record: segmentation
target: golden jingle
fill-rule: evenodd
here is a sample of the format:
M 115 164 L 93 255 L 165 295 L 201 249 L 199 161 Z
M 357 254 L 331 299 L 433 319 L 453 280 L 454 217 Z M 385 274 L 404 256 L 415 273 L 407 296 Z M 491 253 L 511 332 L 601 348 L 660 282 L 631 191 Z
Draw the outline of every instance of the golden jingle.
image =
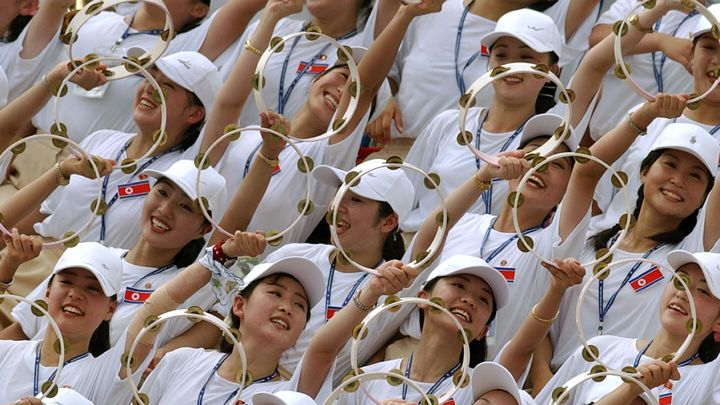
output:
M 422 251 L 418 253 L 413 260 L 414 261 L 417 263 L 418 263 L 424 260 L 429 254 L 429 252 L 427 251 Z M 422 266 L 421 267 L 421 268 L 425 268 L 431 264 L 429 263 L 427 263 Z
M 397 165 L 403 164 L 404 161 L 403 161 L 402 157 L 395 155 L 388 157 L 385 162 L 389 164 L 399 164 Z M 399 167 L 388 167 L 389 170 L 395 170 L 399 169 Z
M 66 66 L 69 71 L 70 71 L 74 70 L 76 66 L 83 63 L 83 61 L 81 60 L 72 60 L 68 62 Z
M 398 369 L 393 369 L 388 372 L 388 376 L 386 378 L 387 383 L 392 386 L 397 386 L 402 384 L 403 380 L 400 378 L 395 377 L 389 374 L 402 375 L 402 372 Z
M 533 65 L 532 69 L 546 74 L 549 73 L 549 68 L 547 65 L 543 64 L 538 64 L 534 66 Z M 546 77 L 545 76 L 537 74 L 532 75 L 537 79 L 543 79 Z
M 90 204 L 90 208 L 91 212 L 95 213 L 96 215 L 101 216 L 105 214 L 107 210 L 107 203 L 103 200 L 94 199 Z M 98 207 L 98 203 L 99 201 L 99 205 Z
M 617 78 L 621 80 L 627 80 L 627 77 L 621 66 L 619 64 L 615 66 L 614 73 Z M 624 63 L 625 69 L 628 73 L 628 74 L 632 74 L 632 72 L 630 64 Z
M 459 100 L 459 104 L 461 108 L 471 108 L 475 106 L 477 102 L 476 98 L 471 96 L 471 94 L 467 93 L 463 95 L 462 95 L 460 99 Z
M 152 97 L 155 102 L 159 105 L 162 104 L 163 99 L 157 89 L 154 88 L 152 92 Z M 167 93 L 164 89 L 160 89 L 162 90 L 162 95 L 163 95 L 166 100 L 167 98 Z
M 48 305 L 46 301 L 39 299 L 33 302 L 37 305 L 31 306 L 31 310 L 32 314 L 38 317 L 41 317 L 45 314 L 36 307 L 38 306 L 42 308 L 46 311 L 48 310 Z
M 711 27 L 711 32 L 712 36 L 716 39 L 720 39 L 720 28 L 716 27 L 718 26 L 713 25 L 712 29 Z
M 474 138 L 472 133 L 469 131 L 463 131 L 458 134 L 456 139 L 458 144 L 462 146 L 466 146 L 472 142 Z
M 351 371 L 352 372 L 344 377 L 343 376 L 342 382 L 344 386 L 343 389 L 345 392 L 350 393 L 357 391 L 360 386 L 360 382 L 358 381 L 353 381 L 353 382 L 346 385 L 344 383 L 350 379 L 355 377 L 354 373 Z
M 190 306 L 186 311 L 186 313 L 191 314 L 200 315 L 200 316 L 204 315 L 205 311 L 201 308 L 199 306 L 193 305 L 195 306 Z M 197 323 L 201 320 L 196 318 L 190 317 L 188 317 L 189 321 L 193 323 Z
M 559 398 L 567 391 L 567 387 L 561 386 L 562 387 L 557 387 L 552 391 L 551 396 L 553 402 L 557 402 L 558 398 Z M 563 401 L 559 403 L 563 404 L 568 401 L 568 397 L 565 397 Z
M 466 372 L 464 378 L 463 377 L 463 370 L 459 369 L 454 373 L 453 378 L 453 384 L 458 387 L 460 388 L 464 388 L 469 385 L 470 379 Z
M 656 4 L 656 0 L 647 0 L 646 2 L 642 4 L 646 9 L 650 9 L 654 8 Z
M 312 171 L 314 167 L 314 162 L 312 158 L 308 156 L 304 156 L 304 157 L 298 160 L 297 166 L 299 171 L 303 173 L 307 173 Z
M 157 322 L 159 318 L 155 315 L 151 315 L 146 318 L 143 324 L 145 328 L 147 328 L 150 332 L 154 332 L 158 330 L 160 326 L 160 322 Z
M 553 133 L 553 137 L 556 139 L 560 139 L 565 140 L 569 139 L 571 135 L 571 131 L 565 131 L 566 127 L 566 123 L 563 122 L 557 127 Z M 559 93 L 562 94 L 564 93 Z
M 350 261 L 347 258 L 352 259 L 352 252 L 348 249 L 344 249 L 342 250 L 338 249 L 337 258 L 337 259 L 341 264 L 345 265 L 349 265 Z
M 592 154 L 589 148 L 585 147 L 579 147 L 575 152 L 579 154 L 591 156 Z M 590 159 L 582 157 L 576 156 L 574 158 L 577 163 L 582 164 L 588 162 Z
M 201 196 L 193 200 L 193 209 L 196 213 L 201 214 L 203 211 L 203 207 L 205 212 L 206 211 L 208 210 L 208 200 L 205 196 Z
M 699 319 L 693 320 L 695 319 L 689 319 L 686 324 L 686 328 L 689 334 L 694 332 L 697 333 L 703 330 L 703 326 L 701 321 Z
M 167 142 L 168 138 L 167 132 L 159 130 L 158 128 L 153 134 L 152 139 L 153 143 L 157 143 L 159 140 L 159 145 L 163 145 Z
M 98 55 L 93 53 L 89 53 L 82 59 L 81 63 L 89 62 L 90 61 L 98 58 Z M 90 70 L 94 70 L 98 68 L 100 64 L 100 61 L 96 61 L 86 65 L 85 68 Z M 72 70 L 75 68 L 71 69 Z
M 204 170 L 210 167 L 210 159 L 205 159 L 204 163 L 202 160 L 204 155 L 204 153 L 200 152 L 202 153 L 198 153 L 194 159 L 194 163 L 197 169 Z M 200 167 L 200 166 L 202 162 L 202 167 Z
M 344 184 L 349 186 L 352 187 L 356 186 L 360 183 L 361 179 L 357 179 L 352 185 L 351 183 L 359 174 L 358 172 L 354 171 L 348 171 L 344 178 Z
M 696 110 L 699 107 L 702 100 L 698 100 L 696 101 L 690 102 L 686 104 L 686 107 L 692 110 Z M 698 97 L 698 93 L 693 92 L 688 96 L 690 100 L 694 99 Z
M 583 348 L 582 353 L 582 357 L 585 361 L 589 362 L 593 362 L 598 357 L 600 353 L 598 347 L 593 345 L 589 345 L 589 346 Z
M 667 354 L 661 357 L 660 360 L 666 363 L 669 363 L 674 357 L 675 356 L 674 353 L 669 353 L 671 354 Z
M 400 298 L 395 295 L 391 295 L 386 298 L 383 305 L 388 306 L 401 300 L 400 299 Z M 387 310 L 391 312 L 396 312 L 401 308 L 398 306 L 394 306 L 396 307 L 390 308 Z
M 338 48 L 336 52 L 337 52 L 337 57 L 339 61 L 343 62 L 347 62 L 349 58 L 353 56 L 353 51 L 351 47 L 347 45 L 343 45 L 342 48 Z
M 242 337 L 241 333 L 238 329 L 234 327 L 230 327 L 229 330 L 230 334 L 235 337 L 236 340 L 240 341 Z M 230 336 L 228 336 L 226 332 L 223 332 L 223 334 L 225 341 L 229 344 L 233 345 L 235 343 L 234 342 Z
M 63 97 L 67 94 L 68 90 L 68 86 L 66 85 L 62 86 L 62 81 L 57 81 L 50 83 L 50 90 L 53 95 L 57 97 Z
M 69 45 L 74 42 L 77 41 L 78 36 L 75 36 L 73 40 L 73 38 L 72 33 L 68 32 L 66 33 L 61 35 L 60 37 L 61 43 L 62 41 L 65 45 Z
M 690 288 L 690 280 L 689 276 L 685 273 L 675 273 L 675 274 L 673 278 L 673 284 L 676 289 L 680 291 L 686 291 L 685 285 L 686 285 Z M 682 281 L 686 281 L 684 286 L 679 279 L 680 278 L 682 278 Z
M 531 165 L 533 167 L 538 167 L 536 171 L 540 173 L 547 171 L 548 167 L 547 165 L 542 165 L 544 161 L 545 163 L 546 157 L 544 156 L 537 156 L 532 160 Z
M 441 227 L 443 223 L 443 217 L 444 219 L 443 212 L 441 211 L 437 213 L 435 218 L 436 226 Z M 448 214 L 448 222 L 450 218 Z
M 631 366 L 626 366 L 621 369 L 622 372 L 633 375 L 637 374 L 637 370 L 635 367 Z M 623 377 L 621 377 L 622 381 L 626 383 L 630 383 L 631 381 L 630 379 Z
M 137 166 L 136 162 L 134 159 L 130 158 L 125 158 L 127 159 L 124 159 L 120 162 L 122 166 L 121 171 L 126 174 L 131 174 L 136 170 Z
M 261 81 L 261 77 L 259 73 L 255 73 L 251 79 L 252 87 L 255 90 L 260 90 L 260 88 L 264 88 L 265 84 L 265 80 L 263 77 Z
M 313 212 L 315 207 L 313 202 L 311 200 L 303 199 L 299 201 L 298 206 L 298 211 L 304 215 L 309 215 Z
M 283 42 L 281 37 L 276 36 L 270 39 L 270 48 L 274 49 L 274 52 L 278 53 L 282 51 L 284 48 L 284 42 Z M 275 47 L 278 46 L 277 48 Z
M 567 96 L 564 92 L 560 92 L 559 95 L 559 101 L 564 104 L 568 104 L 574 102 L 576 98 L 576 93 L 571 89 L 567 88 L 566 90 Z
M 519 208 L 523 205 L 524 201 L 524 196 L 516 191 L 513 191 L 508 194 L 506 201 L 508 205 L 512 207 Z
M 612 28 L 614 35 L 622 37 L 627 34 L 628 30 L 628 27 L 625 23 L 624 25 L 622 20 L 619 20 L 614 22 Z
M 632 215 L 629 216 L 629 218 L 627 213 L 625 213 L 621 215 L 621 216 L 618 223 L 621 228 L 624 229 L 629 225 L 628 229 L 635 225 L 636 221 L 635 217 Z
M 0 223 L 4 222 L 4 216 L 0 211 Z
M 598 364 L 598 365 L 593 366 L 590 371 L 593 374 L 605 372 L 607 371 L 606 367 L 603 366 Z M 592 378 L 593 381 L 598 382 L 604 381 L 606 377 L 605 375 L 601 375 Z
M 138 57 L 134 56 L 128 56 L 127 58 L 128 62 L 124 62 L 122 65 L 127 71 L 131 73 L 135 73 L 139 71 L 140 70 L 137 66 L 130 63 L 129 62 L 133 62 L 134 62 L 139 65 L 143 65 L 142 64 Z
M 170 32 L 168 29 L 164 29 L 160 36 L 160 37 L 162 41 L 166 41 L 167 42 L 170 38 Z
M 510 70 L 510 68 L 502 66 L 498 66 L 491 71 L 490 76 L 490 77 L 494 77 L 505 72 Z
M 247 369 L 244 373 L 241 369 L 241 371 L 239 371 L 236 377 L 236 381 L 238 384 L 242 384 L 243 386 L 247 386 L 251 385 L 254 379 L 252 373 L 248 370 Z
M 627 185 L 628 181 L 628 176 L 625 172 L 621 171 L 617 171 L 617 173 L 611 177 L 611 181 L 612 185 L 616 188 L 621 188 Z
M 21 143 L 11 149 L 11 153 L 14 155 L 18 155 L 22 153 L 26 150 L 26 143 Z M 18 138 L 13 138 L 12 143 L 14 143 L 20 139 Z
M 102 72 L 105 77 L 111 77 L 115 75 L 115 72 L 111 70 L 105 70 Z
M 601 271 L 606 268 L 608 263 L 604 262 L 600 262 L 595 265 L 593 269 L 593 275 L 596 275 Z M 611 270 L 609 269 L 604 272 L 604 273 L 597 277 L 597 279 L 601 281 L 606 279 L 610 274 Z
M 337 119 L 333 122 L 332 127 L 333 130 L 337 130 L 339 128 L 345 123 L 345 119 L 341 117 Z
M 517 245 L 518 249 L 522 252 L 527 254 L 530 250 L 534 248 L 534 242 L 533 240 L 530 236 L 524 235 L 522 237 L 518 238 Z
M 470 342 L 474 339 L 472 331 L 467 328 L 463 328 L 463 331 L 458 330 L 457 335 L 460 342 L 464 344 L 465 341 L 463 337 L 463 333 L 467 338 L 467 341 Z
M 425 179 L 424 180 L 424 185 L 427 189 L 432 190 L 433 190 L 439 186 L 441 181 L 440 176 L 436 173 L 429 173 Z
M 696 7 L 695 3 L 691 2 L 693 1 L 685 0 L 681 0 L 681 5 L 685 8 L 692 10 L 694 10 Z
M 58 391 L 58 385 L 53 382 L 49 380 L 43 383 L 41 387 L 41 392 L 45 394 L 46 397 L 51 398 L 55 397 L 57 395 Z
M 427 396 L 430 402 L 428 404 L 428 401 L 424 398 L 421 399 L 420 404 L 421 405 L 438 405 L 438 398 L 431 394 L 428 394 Z
M 53 145 L 54 146 L 59 149 L 64 149 L 68 144 L 68 143 L 59 139 L 55 138 L 54 137 L 51 141 Z M 59 136 L 67 138 L 69 137 L 65 134 L 60 134 L 56 136 Z
M 433 297 L 435 298 L 430 299 L 430 301 L 444 308 L 445 306 L 444 301 L 439 297 Z M 438 308 L 430 305 L 428 309 L 432 312 L 438 313 L 442 311 Z
M 332 225 L 333 222 L 332 221 L 333 212 L 332 210 L 328 210 L 325 215 L 325 220 L 328 225 Z M 336 254 L 339 254 L 339 251 L 336 251 Z
M 368 330 L 366 328 L 364 331 L 362 335 L 363 336 L 360 336 L 360 332 L 362 329 L 364 325 L 363 323 L 359 323 L 353 328 L 352 335 L 353 339 L 358 340 L 362 340 L 366 338 L 368 334 Z
M 606 263 L 610 263 L 612 260 L 612 255 L 609 250 L 608 248 L 601 248 L 596 251 L 595 259 L 600 259 L 604 257 L 605 257 L 602 262 Z
M 86 11 L 86 15 L 87 13 L 89 15 L 94 13 L 103 6 L 103 1 L 98 1 L 98 2 L 88 6 Z
M 134 356 L 130 357 L 128 352 L 126 352 L 122 354 L 121 359 L 121 365 L 124 367 L 128 366 L 132 368 L 135 364 L 135 360 Z
M 307 27 L 305 31 L 307 32 L 314 33 L 322 33 L 321 28 L 315 25 L 311 25 Z M 307 40 L 312 41 L 316 40 L 320 37 L 318 35 L 308 34 L 305 35 L 305 36 Z
M 275 237 L 274 239 L 268 241 L 267 243 L 271 246 L 277 246 L 281 245 L 283 241 L 283 237 L 282 235 L 278 236 L 281 232 L 277 230 L 272 230 L 267 233 L 267 238 L 269 239 Z
M 132 401 L 132 405 L 149 405 L 150 403 L 150 399 L 148 395 L 144 393 L 140 392 L 136 395 L 140 398 L 139 402 L 138 399 L 134 397 L 133 397 Z
M 350 92 L 351 97 L 358 97 L 361 95 L 360 94 L 357 82 L 353 80 L 350 84 L 348 88 L 349 94 Z
M 72 231 L 68 231 L 63 234 L 63 239 L 69 239 L 63 243 L 64 246 L 68 248 L 73 247 L 78 245 L 80 241 L 80 237 L 76 234 L 78 233 Z

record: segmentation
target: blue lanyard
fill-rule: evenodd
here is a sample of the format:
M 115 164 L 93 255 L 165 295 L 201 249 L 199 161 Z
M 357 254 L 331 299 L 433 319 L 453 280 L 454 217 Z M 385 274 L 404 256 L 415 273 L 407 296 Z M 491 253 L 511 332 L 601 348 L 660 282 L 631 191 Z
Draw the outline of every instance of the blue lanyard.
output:
M 250 166 L 254 156 L 260 148 L 263 143 L 262 140 L 251 152 L 248 157 L 245 164 L 243 174 L 243 180 L 247 175 L 249 171 Z
M 219 368 L 230 355 L 229 353 L 223 356 L 216 364 L 213 368 L 211 373 L 203 385 L 198 395 L 196 405 L 202 405 L 204 394 L 208 384 L 212 378 Z M 257 383 L 262 383 L 270 381 L 274 379 L 279 375 L 276 369 L 271 375 L 252 381 L 251 385 Z M 223 403 L 223 405 L 228 403 L 237 393 L 239 389 L 239 386 L 231 393 Z
M 144 280 L 148 278 L 162 273 L 166 271 L 175 267 L 175 263 L 170 263 L 170 264 L 157 268 L 149 273 L 143 276 L 130 286 L 131 288 L 135 288 Z M 120 298 L 119 302 L 121 305 L 124 301 L 124 294 Z M 128 253 L 128 252 L 125 252 L 122 256 L 123 261 Z
M 602 334 L 604 327 L 604 320 L 619 293 L 628 282 L 643 262 L 637 262 L 629 271 L 616 291 L 611 296 L 606 305 L 603 296 L 604 280 L 598 280 L 598 290 L 599 296 L 598 300 L 599 308 L 599 320 L 600 324 L 598 327 L 598 334 Z M 658 244 L 643 254 L 642 258 L 647 259 L 651 254 L 664 245 L 665 244 Z M 616 236 L 611 244 L 617 239 L 617 234 Z
M 310 59 L 300 71 L 296 73 L 296 76 L 288 88 L 286 93 L 284 87 L 285 79 L 287 70 L 291 56 L 301 36 L 297 36 L 294 40 L 290 49 L 284 60 L 279 83 L 278 106 L 278 113 L 282 114 L 292 92 L 299 81 L 303 77 L 316 61 L 331 45 L 327 44 Z M 354 36 L 357 34 L 357 30 L 355 29 L 350 32 L 336 39 L 338 42 Z M 306 31 L 310 25 L 309 23 L 304 26 L 302 30 Z
M 143 171 L 163 155 L 174 152 L 181 149 L 182 145 L 177 145 L 160 154 L 152 157 L 144 163 L 132 174 L 128 180 L 130 180 Z M 101 217 L 100 242 L 104 241 L 106 232 L 106 215 L 109 210 L 119 198 L 117 191 L 108 203 L 105 212 Z M 112 172 L 103 178 L 102 189 L 102 200 L 106 200 L 108 182 Z M 118 153 L 115 160 L 120 163 L 120 159 L 132 142 L 132 138 L 124 145 Z
M 505 241 L 497 248 L 486 257 L 483 253 L 484 249 L 489 237 L 490 233 L 494 226 L 498 218 L 495 217 L 487 229 L 482 240 L 480 251 L 480 256 L 485 259 L 488 263 L 490 262 L 509 245 L 518 238 L 518 234 L 514 234 L 509 238 Z M 522 231 L 523 236 L 529 234 L 538 230 L 542 228 L 541 226 L 536 226 Z
M 667 59 L 667 55 L 663 53 L 663 54 L 660 58 L 659 66 L 656 65 L 656 52 L 652 52 L 651 57 L 652 55 L 653 71 L 654 75 L 657 86 L 658 92 L 664 92 L 663 69 Z M 698 11 L 694 10 L 686 15 L 683 19 L 677 26 L 672 33 L 673 38 L 675 36 L 683 24 L 691 18 L 698 14 Z M 661 18 L 655 24 L 654 31 L 657 32 L 661 23 Z
M 127 38 L 132 36 L 145 34 L 150 35 L 160 35 L 165 31 L 162 29 L 154 29 L 134 32 L 130 32 L 131 27 L 134 21 L 135 14 L 133 14 L 127 28 L 126 28 L 121 37 L 117 39 L 114 43 L 111 48 L 112 51 L 116 51 L 120 44 Z
M 635 359 L 633 365 L 633 367 L 638 367 L 639 364 L 642 357 L 646 352 L 650 346 L 652 342 L 652 339 L 638 354 Z M 681 367 L 689 365 L 696 359 L 699 357 L 699 352 L 697 352 L 689 358 L 679 363 L 678 362 L 678 367 Z
M 718 124 L 708 131 L 711 135 L 714 135 L 719 129 L 720 131 L 720 124 Z M 705 125 L 695 122 L 697 121 L 691 120 L 693 124 L 700 125 Z M 677 117 L 673 119 L 673 123 L 676 123 L 678 119 Z
M 40 353 L 43 342 L 40 342 L 36 350 L 35 362 L 34 367 L 33 393 L 33 395 L 38 395 L 39 391 L 39 379 L 40 357 Z M 63 363 L 63 367 L 77 361 L 78 361 L 90 355 L 86 351 L 86 353 L 76 356 L 68 360 Z M 50 376 L 47 380 L 52 380 L 57 372 L 57 368 Z
M 482 192 L 481 197 L 483 200 L 485 207 L 485 213 L 490 215 L 492 206 L 493 183 L 491 180 L 490 185 L 487 191 Z M 481 117 L 479 117 L 479 124 L 476 132 L 475 141 L 475 148 L 480 150 L 480 146 L 483 126 L 488 114 L 488 110 L 484 109 L 481 113 Z M 520 126 L 516 129 L 514 133 L 509 136 L 499 151 L 503 152 L 507 150 L 515 139 L 522 131 L 527 120 Z M 480 158 L 476 156 L 475 159 L 476 168 L 480 170 Z
M 440 386 L 445 380 L 449 378 L 461 367 L 461 363 L 459 362 L 455 365 L 436 381 L 426 393 L 428 395 L 433 394 Z M 407 363 L 404 374 L 406 378 L 410 378 L 410 374 L 413 357 L 414 353 L 409 356 Z M 402 400 L 406 399 L 407 393 L 408 388 L 406 384 L 403 384 L 402 391 Z
M 461 95 L 465 95 L 466 87 L 464 77 L 464 72 L 480 55 L 480 50 L 476 52 L 468 59 L 461 71 L 459 67 L 459 55 L 463 29 L 470 8 L 475 0 L 468 3 L 461 16 L 456 37 L 454 57 L 454 64 L 456 80 L 456 83 Z
M 333 260 L 331 265 L 327 283 L 326 287 L 325 302 L 325 313 L 326 315 L 330 306 L 332 292 L 332 288 L 335 270 L 336 270 L 336 260 Z M 356 281 L 351 290 L 342 303 L 342 307 L 345 307 L 353 297 L 357 290 L 370 273 L 363 273 L 363 275 Z

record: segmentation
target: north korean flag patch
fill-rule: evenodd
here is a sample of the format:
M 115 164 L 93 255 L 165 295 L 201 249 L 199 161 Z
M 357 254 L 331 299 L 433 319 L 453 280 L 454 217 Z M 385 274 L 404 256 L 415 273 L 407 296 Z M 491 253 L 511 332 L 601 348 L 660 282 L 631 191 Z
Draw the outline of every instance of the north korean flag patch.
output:
M 508 283 L 513 283 L 515 278 L 515 273 L 516 269 L 515 268 L 505 267 L 495 267 L 496 270 L 501 273 Z
M 639 292 L 655 284 L 664 279 L 662 272 L 659 268 L 654 266 L 647 271 L 634 279 L 630 281 L 630 286 L 635 292 Z
M 316 62 L 311 64 L 305 61 L 301 61 L 298 66 L 297 73 L 303 72 L 310 74 L 318 74 L 322 73 L 330 66 L 326 63 L 318 63 Z
M 124 199 L 143 196 L 147 195 L 150 191 L 151 188 L 149 180 L 145 180 L 132 183 L 117 185 L 118 189 L 117 193 L 120 199 Z
M 149 298 L 153 291 L 154 290 L 150 290 L 138 289 L 131 287 L 127 287 L 124 294 L 124 303 L 142 304 Z

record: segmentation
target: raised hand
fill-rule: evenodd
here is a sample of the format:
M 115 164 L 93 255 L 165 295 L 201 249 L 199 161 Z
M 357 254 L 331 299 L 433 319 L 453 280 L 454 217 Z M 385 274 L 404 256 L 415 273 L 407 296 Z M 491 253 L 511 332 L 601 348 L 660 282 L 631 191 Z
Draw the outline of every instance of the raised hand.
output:
M 385 295 L 394 295 L 411 285 L 418 273 L 417 269 L 403 264 L 400 260 L 391 260 L 380 265 L 377 269 L 379 276 L 374 276 L 369 283 L 367 288 L 378 296 Z
M 302 12 L 303 8 L 303 0 L 268 0 L 265 7 L 265 15 L 273 18 L 278 20 L 285 17 Z
M 259 231 L 253 232 L 248 232 L 236 231 L 234 237 L 226 240 L 222 247 L 223 252 L 229 257 L 250 256 L 252 257 L 257 256 L 263 253 L 267 245 L 265 234 Z
M 402 114 L 398 104 L 394 97 L 391 97 L 382 113 L 374 120 L 368 124 L 366 131 L 367 131 L 369 137 L 377 144 L 383 145 L 391 143 L 392 130 L 391 129 L 393 121 L 399 133 L 403 133 L 403 127 Z
M 675 118 L 680 116 L 687 105 L 688 95 L 681 94 L 677 95 L 662 93 L 658 93 L 654 101 L 648 101 L 642 105 L 636 113 L 633 113 L 633 117 L 638 116 L 635 114 L 642 114 L 651 121 L 655 118 Z
M 553 265 L 543 262 L 540 264 L 552 274 L 551 287 L 565 290 L 570 287 L 581 283 L 585 274 L 585 269 L 580 264 L 578 260 L 570 258 L 571 259 L 556 259 Z
M 16 268 L 22 264 L 38 257 L 42 249 L 42 238 L 35 236 L 21 235 L 17 229 L 13 228 L 10 235 L 3 234 L 4 241 L 7 248 L 6 252 L 0 261 L 0 267 L 5 268 Z
M 411 2 L 409 1 L 400 6 L 405 8 L 410 15 L 414 17 L 432 13 L 435 13 L 440 11 L 445 0 L 423 0 L 418 3 Z
M 499 179 L 508 180 L 521 178 L 530 167 L 530 162 L 523 158 L 525 153 L 519 150 L 515 150 L 511 151 L 506 151 L 499 154 L 498 166 L 487 164 L 480 168 L 478 173 L 482 178 Z
M 654 360 L 644 363 L 637 367 L 637 371 L 641 375 L 639 379 L 642 382 L 650 389 L 663 385 L 668 382 L 668 379 L 679 380 L 681 377 L 676 363 L 672 362 L 668 363 L 655 359 Z
M 66 177 L 70 177 L 70 175 L 80 175 L 90 179 L 94 179 L 96 175 L 88 158 L 84 155 L 78 155 L 72 154 L 60 163 L 60 169 Z M 101 177 L 105 176 L 111 172 L 115 161 L 108 159 L 101 158 L 97 156 L 92 156 L 93 160 L 99 172 Z
M 260 113 L 261 127 L 271 129 L 284 135 L 288 135 L 290 132 L 291 126 L 288 118 L 273 111 L 268 111 Z M 276 136 L 266 132 L 261 132 L 261 136 L 263 140 L 261 151 L 263 155 L 270 159 L 276 159 L 282 151 L 286 145 L 285 141 Z

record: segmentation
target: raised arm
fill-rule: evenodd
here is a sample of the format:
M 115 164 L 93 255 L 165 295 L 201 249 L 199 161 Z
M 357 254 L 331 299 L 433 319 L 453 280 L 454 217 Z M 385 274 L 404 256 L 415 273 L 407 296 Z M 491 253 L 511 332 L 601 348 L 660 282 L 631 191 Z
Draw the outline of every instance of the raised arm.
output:
M 52 41 L 57 43 L 52 45 L 62 46 L 55 38 L 63 22 L 63 18 L 68 11 L 70 6 L 74 4 L 74 0 L 41 0 L 37 13 L 33 17 L 27 28 L 27 33 L 23 41 L 23 46 L 19 56 L 25 59 L 32 59 L 39 55 Z
M 649 362 L 641 364 L 637 369 L 640 374 L 640 380 L 650 389 L 666 384 L 671 379 L 675 381 L 679 380 L 681 376 L 675 363 L 666 363 L 660 360 L 653 360 Z M 631 382 L 623 382 L 620 386 L 601 399 L 594 402 L 594 405 L 627 405 L 644 404 L 647 402 L 637 398 L 644 392 L 639 386 Z
M 236 39 L 242 35 L 253 16 L 265 6 L 266 0 L 230 0 L 219 9 L 209 28 L 208 33 L 198 52 L 203 54 L 210 60 L 214 60 L 222 54 Z
M 715 215 L 720 211 L 720 176 L 717 175 L 713 188 L 709 194 L 705 208 L 706 212 L 703 237 L 705 251 L 710 251 L 720 238 L 720 222 Z
M 598 6 L 599 0 L 572 0 L 568 6 L 568 11 L 565 20 L 565 25 L 564 29 L 566 41 L 570 39 L 581 25 L 589 18 L 594 18 L 591 14 L 596 8 Z

